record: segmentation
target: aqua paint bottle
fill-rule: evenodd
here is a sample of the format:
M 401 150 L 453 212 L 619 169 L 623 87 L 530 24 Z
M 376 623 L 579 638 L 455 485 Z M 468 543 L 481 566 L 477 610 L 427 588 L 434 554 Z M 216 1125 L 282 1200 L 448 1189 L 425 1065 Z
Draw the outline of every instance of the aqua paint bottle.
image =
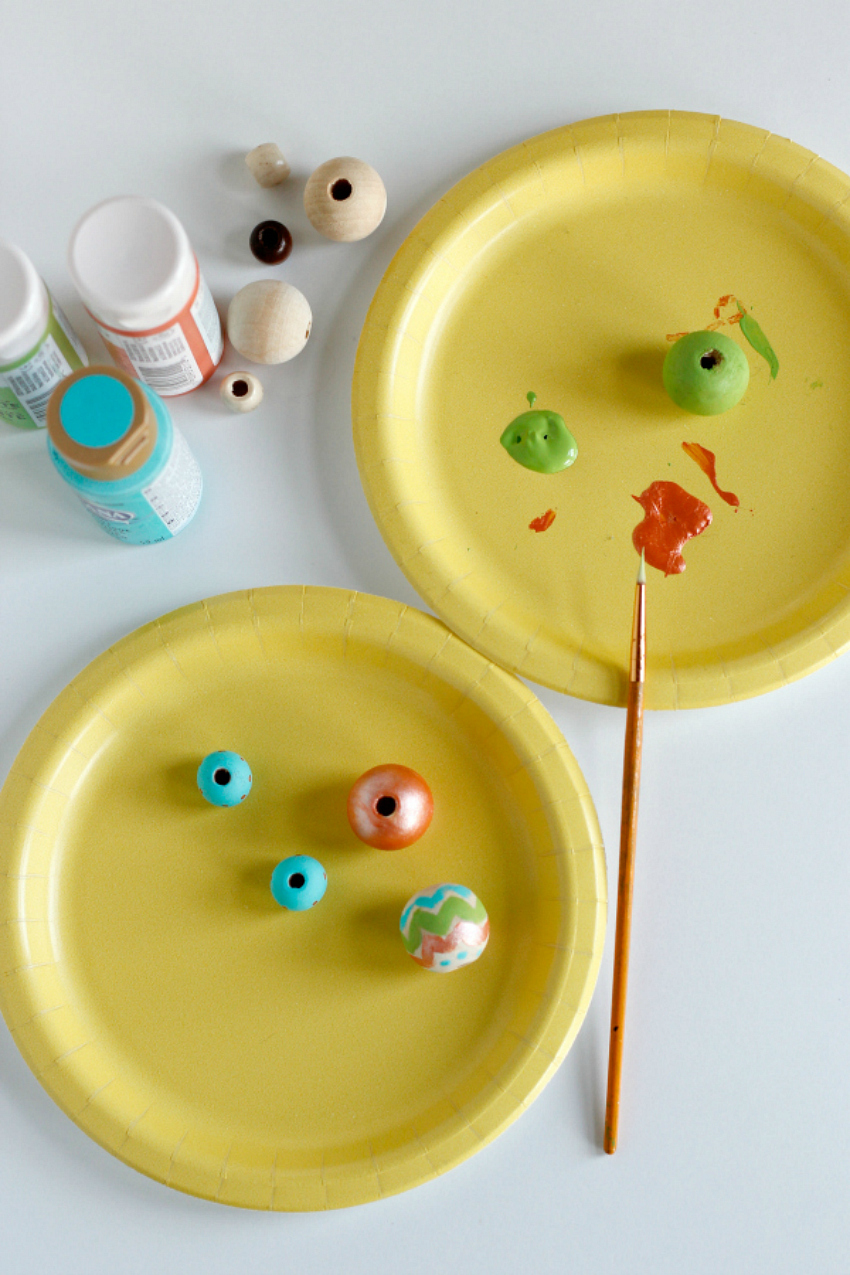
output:
M 44 427 L 48 400 L 54 388 L 69 373 L 87 364 L 88 360 L 82 345 L 30 260 L 20 249 L 0 240 L 0 420 L 22 428 Z
M 173 537 L 190 522 L 198 507 L 202 492 L 201 471 L 184 438 L 172 422 L 166 406 L 154 392 L 123 371 L 105 366 L 97 366 L 72 373 L 54 391 L 47 408 L 48 450 L 57 471 L 104 530 L 114 538 L 130 544 L 153 544 Z

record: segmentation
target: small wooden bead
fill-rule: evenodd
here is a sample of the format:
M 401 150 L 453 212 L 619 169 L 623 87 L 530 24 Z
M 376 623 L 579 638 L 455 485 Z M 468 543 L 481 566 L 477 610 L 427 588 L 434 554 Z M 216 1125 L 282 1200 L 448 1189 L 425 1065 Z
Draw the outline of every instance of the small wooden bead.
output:
M 234 412 L 243 413 L 251 411 L 260 405 L 263 398 L 263 389 L 261 383 L 253 374 L 243 371 L 238 371 L 229 375 L 221 382 L 220 395 L 225 404 Z
M 261 144 L 252 149 L 245 157 L 246 164 L 255 179 L 262 187 L 269 188 L 282 183 L 290 174 L 290 166 L 277 145 L 270 142 Z
M 315 170 L 307 182 L 304 198 L 305 210 L 310 221 L 316 230 L 332 240 L 346 242 L 358 241 L 372 233 L 382 221 L 386 210 L 387 197 L 385 187 L 378 173 L 367 163 L 351 157 L 341 157 L 328 161 Z
M 288 258 L 292 249 L 292 236 L 287 227 L 276 220 L 265 220 L 253 228 L 249 241 L 250 249 L 255 258 L 265 264 L 279 264 Z
M 276 279 L 249 283 L 235 295 L 229 307 L 227 329 L 231 342 L 237 351 L 252 362 L 263 364 L 278 364 L 289 360 L 299 353 L 307 343 L 312 325 L 312 313 L 308 302 L 300 291 L 288 283 Z

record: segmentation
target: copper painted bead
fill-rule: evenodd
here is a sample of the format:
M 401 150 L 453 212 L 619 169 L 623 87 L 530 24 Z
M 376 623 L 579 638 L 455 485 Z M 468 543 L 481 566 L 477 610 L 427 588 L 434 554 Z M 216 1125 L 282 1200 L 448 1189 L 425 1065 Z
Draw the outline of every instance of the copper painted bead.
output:
M 348 819 L 353 831 L 362 841 L 376 848 L 391 850 L 407 847 L 422 836 L 430 824 L 433 813 L 433 797 L 425 780 L 416 772 L 402 765 L 386 764 L 367 771 L 355 782 L 349 794 L 347 806 Z
M 278 221 L 272 219 L 261 222 L 252 230 L 249 241 L 250 250 L 256 259 L 265 264 L 272 265 L 279 264 L 288 258 L 292 249 L 292 236 L 287 227 Z

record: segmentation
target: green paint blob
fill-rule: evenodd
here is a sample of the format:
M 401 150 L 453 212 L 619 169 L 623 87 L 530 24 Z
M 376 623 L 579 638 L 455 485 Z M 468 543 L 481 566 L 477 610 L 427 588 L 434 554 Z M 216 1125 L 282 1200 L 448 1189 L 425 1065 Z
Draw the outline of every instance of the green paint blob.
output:
M 747 388 L 749 380 L 749 367 L 746 356 L 740 346 L 728 337 L 716 332 L 699 331 L 687 334 L 672 345 L 665 358 L 662 374 L 664 386 L 671 399 L 680 407 L 689 412 L 701 415 L 716 415 L 728 410 L 739 402 Z
M 560 472 L 574 463 L 578 454 L 576 441 L 568 429 L 562 416 L 555 412 L 543 410 L 529 410 L 516 417 L 501 435 L 500 443 L 517 463 L 536 472 L 552 474 Z M 537 396 L 529 391 L 528 400 L 532 408 Z
M 740 325 L 742 333 L 752 348 L 766 360 L 770 368 L 771 379 L 775 379 L 779 369 L 779 362 L 777 356 L 757 321 L 746 311 L 736 299 L 738 310 L 741 316 Z
M 537 400 L 537 396 L 535 392 L 529 391 L 526 396 L 530 408 L 533 408 Z

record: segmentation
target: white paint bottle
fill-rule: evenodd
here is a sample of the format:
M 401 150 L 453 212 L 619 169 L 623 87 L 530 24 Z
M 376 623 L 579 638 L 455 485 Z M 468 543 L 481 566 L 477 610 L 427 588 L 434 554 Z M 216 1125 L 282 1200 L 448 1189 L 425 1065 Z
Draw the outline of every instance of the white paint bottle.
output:
M 153 199 L 124 195 L 101 202 L 84 215 L 72 233 L 68 256 L 71 277 L 116 364 L 166 398 L 186 393 L 207 381 L 223 358 L 223 340 L 220 319 L 185 230 L 173 213 Z
M 20 249 L 0 240 L 0 420 L 22 428 L 45 427 L 48 400 L 55 386 L 72 371 L 88 364 L 85 350 L 30 260 Z

